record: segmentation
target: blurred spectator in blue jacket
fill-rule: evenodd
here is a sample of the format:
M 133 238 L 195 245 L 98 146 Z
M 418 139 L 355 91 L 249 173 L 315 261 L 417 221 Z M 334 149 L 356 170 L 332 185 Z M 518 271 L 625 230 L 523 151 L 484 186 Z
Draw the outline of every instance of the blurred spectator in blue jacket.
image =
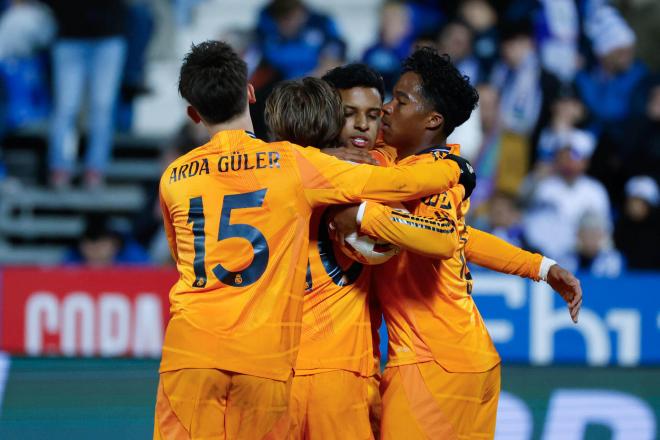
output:
M 386 0 L 381 11 L 380 22 L 379 39 L 374 45 L 368 48 L 363 56 L 363 61 L 381 74 L 385 83 L 385 90 L 391 91 L 400 73 L 402 60 L 409 55 L 415 36 L 413 30 L 412 13 L 410 8 L 405 2 L 397 0 Z
M 629 180 L 625 186 L 626 197 L 623 212 L 615 227 L 615 238 L 617 246 L 626 257 L 627 265 L 630 269 L 660 269 L 660 192 L 657 181 L 649 176 L 636 176 Z
M 635 56 L 635 35 L 633 31 L 613 7 L 603 7 L 598 10 L 590 21 L 589 33 L 598 62 L 593 68 L 581 71 L 576 78 L 576 85 L 580 95 L 590 113 L 589 129 L 601 138 L 614 143 L 624 142 L 627 136 L 623 122 L 629 117 L 631 110 L 631 98 L 636 88 L 647 75 L 647 68 Z
M 0 17 L 0 83 L 4 84 L 2 103 L 4 110 L 0 116 L 0 131 L 3 126 L 8 130 L 29 124 L 42 122 L 48 115 L 50 109 L 49 90 L 47 75 L 47 58 L 44 51 L 52 41 L 55 33 L 55 21 L 50 10 L 40 2 L 29 0 L 12 0 L 8 9 Z
M 340 35 L 334 22 L 330 17 L 312 11 L 300 0 L 273 0 L 260 12 L 257 27 L 257 36 L 260 49 L 266 62 L 280 71 L 286 80 L 311 74 L 318 69 L 321 73 L 345 59 L 346 46 Z
M 87 223 L 86 228 L 77 246 L 69 250 L 64 259 L 63 264 L 83 264 L 92 267 L 107 267 L 112 265 L 133 264 L 150 264 L 149 254 L 132 238 L 129 227 L 100 214 L 93 214 L 86 219 Z
M 87 112 L 88 132 L 88 141 L 86 154 L 84 182 L 89 187 L 96 187 L 102 184 L 111 153 L 114 131 L 114 111 L 121 82 L 126 53 L 126 42 L 123 36 L 125 25 L 125 6 L 123 1 L 109 0 L 48 0 L 59 24 L 59 34 L 52 51 L 54 107 L 51 123 L 49 154 L 49 163 L 51 171 L 51 183 L 57 187 L 67 186 L 74 172 L 78 140 L 76 125 L 85 91 L 89 92 L 90 99 Z

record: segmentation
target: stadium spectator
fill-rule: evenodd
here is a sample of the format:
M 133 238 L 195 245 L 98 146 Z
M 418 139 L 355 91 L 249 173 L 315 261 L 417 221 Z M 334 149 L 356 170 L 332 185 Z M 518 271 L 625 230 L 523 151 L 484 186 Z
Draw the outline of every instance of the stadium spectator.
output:
M 623 213 L 616 225 L 615 232 L 615 239 L 617 246 L 623 253 L 626 259 L 628 269 L 660 269 L 660 214 L 659 210 L 660 196 L 657 181 L 648 176 L 636 176 L 628 181 L 625 186 L 626 198 Z
M 398 77 L 400 72 L 401 62 L 410 52 L 414 36 L 414 32 L 411 11 L 405 2 L 398 0 L 387 0 L 383 5 L 381 12 L 380 21 L 379 39 L 374 45 L 368 48 L 363 56 L 363 61 L 382 75 L 387 93 L 391 90 Z
M 491 4 L 484 0 L 468 0 L 461 2 L 458 11 L 458 17 L 465 21 L 472 29 L 474 33 L 473 49 L 474 55 L 478 60 L 480 64 L 480 71 L 483 78 L 487 78 L 496 62 L 498 55 L 499 40 L 497 28 L 496 27 L 498 19 L 496 11 Z
M 51 183 L 56 187 L 68 186 L 75 171 L 75 160 L 78 140 L 76 124 L 80 111 L 84 93 L 87 89 L 90 97 L 87 115 L 88 137 L 85 165 L 84 184 L 92 189 L 102 184 L 112 148 L 114 129 L 114 110 L 118 95 L 126 53 L 126 42 L 123 36 L 124 29 L 125 9 L 123 1 L 107 0 L 48 0 L 59 24 L 59 33 L 52 52 L 54 105 L 50 131 L 49 162 L 51 173 Z
M 571 271 L 581 273 L 587 273 L 597 277 L 604 277 L 611 278 L 618 277 L 621 273 L 624 266 L 623 259 L 619 251 L 614 248 L 611 236 L 611 226 L 602 216 L 592 213 L 586 213 L 580 220 L 578 230 L 576 251 L 570 258 L 567 266 Z
M 582 19 L 578 2 L 571 0 L 541 0 L 537 14 L 536 31 L 541 61 L 545 68 L 565 83 L 572 82 L 578 70 L 581 23 Z
M 560 84 L 557 78 L 543 69 L 535 48 L 532 25 L 529 21 L 507 23 L 502 29 L 502 44 L 501 48 L 502 60 L 494 69 L 491 82 L 500 94 L 500 108 L 503 132 L 501 155 L 502 168 L 500 172 L 502 189 L 512 192 L 516 192 L 527 173 L 533 158 L 531 145 L 535 144 L 540 127 L 544 126 L 549 119 L 551 105 L 560 94 Z
M 49 92 L 47 75 L 46 60 L 43 52 L 51 42 L 55 33 L 55 21 L 50 10 L 39 2 L 28 0 L 13 0 L 0 17 L 0 82 L 5 85 L 0 104 L 5 109 L 0 116 L 0 133 L 3 126 L 9 129 L 40 122 L 47 118 L 49 110 Z
M 625 141 L 627 136 L 623 122 L 629 117 L 631 109 L 631 97 L 636 88 L 647 74 L 647 68 L 635 56 L 635 47 L 636 38 L 634 32 L 615 10 L 609 6 L 598 9 L 590 23 L 589 35 L 591 36 L 594 52 L 598 58 L 597 64 L 592 68 L 581 71 L 576 78 L 576 85 L 581 98 L 586 105 L 590 115 L 589 128 L 603 141 L 615 144 Z
M 77 246 L 69 251 L 65 257 L 63 263 L 68 264 L 83 264 L 92 267 L 106 267 L 121 264 L 149 264 L 149 256 L 144 250 L 130 235 L 130 231 L 119 222 L 108 218 L 104 215 L 98 214 L 87 217 L 87 226 Z
M 644 113 L 640 116 L 634 117 L 628 131 L 630 141 L 626 143 L 627 148 L 622 152 L 623 154 L 620 160 L 624 167 L 624 175 L 629 176 L 641 174 L 650 175 L 660 182 L 660 77 L 656 77 L 644 95 Z
M 145 71 L 147 49 L 153 35 L 155 24 L 155 20 L 152 0 L 126 0 L 127 4 L 126 23 L 124 34 L 127 46 L 126 59 L 122 76 L 122 81 L 117 109 L 117 130 L 127 132 L 132 129 L 133 121 L 133 102 L 137 97 L 149 93 L 149 89 L 146 84 Z
M 520 202 L 515 194 L 503 192 L 496 192 L 490 199 L 488 205 L 488 209 L 487 224 L 483 226 L 485 230 L 515 246 L 525 249 L 531 249 L 525 237 L 525 233 L 522 221 L 522 212 Z
M 330 17 L 315 12 L 310 9 L 300 0 L 273 0 L 260 12 L 257 27 L 257 38 L 264 60 L 280 71 L 285 80 L 310 74 L 319 68 L 322 73 L 344 60 L 346 46 L 339 33 L 334 22 Z
M 568 259 L 576 247 L 579 223 L 583 216 L 589 212 L 600 217 L 604 224 L 611 224 L 609 197 L 602 183 L 585 174 L 595 144 L 587 138 L 578 135 L 569 137 L 566 141 L 555 153 L 553 174 L 540 180 L 537 186 L 533 189 L 530 200 L 530 207 L 524 219 L 525 233 L 530 245 L 564 265 L 569 263 Z
M 634 30 L 637 36 L 637 41 L 636 46 L 637 52 L 646 65 L 653 71 L 660 71 L 660 51 L 658 51 L 657 42 L 660 41 L 660 12 L 660 2 L 653 0 L 615 0 L 613 3 L 620 9 L 622 14 Z
M 452 61 L 463 75 L 467 76 L 472 84 L 478 84 L 481 78 L 479 62 L 473 54 L 473 33 L 470 27 L 464 22 L 460 20 L 454 20 L 446 25 L 439 34 L 437 47 L 439 53 L 446 53 L 450 56 Z

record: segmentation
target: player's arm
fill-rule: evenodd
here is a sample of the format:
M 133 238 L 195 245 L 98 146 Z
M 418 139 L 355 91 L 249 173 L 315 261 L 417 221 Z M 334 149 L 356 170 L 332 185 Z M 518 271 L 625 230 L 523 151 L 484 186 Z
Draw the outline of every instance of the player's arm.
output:
M 465 254 L 468 261 L 501 273 L 511 274 L 537 281 L 544 280 L 556 291 L 560 294 L 567 304 L 573 321 L 577 322 L 579 312 L 582 302 L 582 292 L 579 280 L 571 273 L 560 266 L 553 260 L 538 254 L 529 252 L 512 245 L 493 235 L 468 226 L 468 238 L 465 248 Z
M 542 278 L 541 265 L 543 259 L 542 255 L 529 252 L 512 245 L 496 236 L 468 226 L 468 239 L 465 248 L 465 255 L 467 260 L 480 266 L 502 273 L 510 274 L 539 281 Z
M 459 246 L 459 238 L 455 208 L 446 201 L 451 199 L 453 194 L 459 193 L 456 203 L 460 203 L 462 195 L 462 188 L 458 187 L 447 193 L 429 198 L 429 205 L 422 205 L 417 209 L 425 211 L 423 215 L 414 215 L 404 209 L 397 209 L 374 202 L 364 202 L 358 206 L 343 207 L 333 208 L 331 225 L 337 231 L 339 236 L 344 235 L 359 228 L 361 233 L 383 240 L 396 245 L 403 249 L 432 258 L 445 259 L 452 257 Z M 432 206 L 432 201 L 436 202 L 436 206 Z
M 405 166 L 384 167 L 350 164 L 324 154 L 314 148 L 305 148 L 294 146 L 294 151 L 301 177 L 304 191 L 307 199 L 312 207 L 331 204 L 354 203 L 364 200 L 381 201 L 403 201 L 443 192 L 459 183 L 463 175 L 468 169 L 458 162 L 451 160 L 439 160 L 429 163 L 424 163 Z
M 164 199 L 165 195 L 164 193 L 162 184 L 161 184 L 159 197 L 161 210 L 163 219 L 164 228 L 166 235 L 171 254 L 175 262 L 178 263 L 178 256 L 176 242 L 176 236 L 172 221 L 172 218 L 167 204 Z

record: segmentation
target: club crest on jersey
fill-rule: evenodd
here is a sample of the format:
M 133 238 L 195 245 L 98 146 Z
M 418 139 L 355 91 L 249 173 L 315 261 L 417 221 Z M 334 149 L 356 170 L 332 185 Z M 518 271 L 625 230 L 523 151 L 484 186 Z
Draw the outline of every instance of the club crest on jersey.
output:
M 241 274 L 236 274 L 236 275 L 234 280 L 235 284 L 239 285 L 242 284 L 243 280 Z

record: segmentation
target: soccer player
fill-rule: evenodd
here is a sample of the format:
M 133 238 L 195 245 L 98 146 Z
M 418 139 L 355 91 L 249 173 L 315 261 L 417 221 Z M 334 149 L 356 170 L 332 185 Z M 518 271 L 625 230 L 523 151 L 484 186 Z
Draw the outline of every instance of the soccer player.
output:
M 248 107 L 254 100 L 254 91 L 247 81 L 247 65 L 224 42 L 208 41 L 192 47 L 180 68 L 179 91 L 189 104 L 188 116 L 208 129 L 210 141 L 175 160 L 164 172 L 160 182 L 161 207 L 169 243 L 180 277 L 170 292 L 171 316 L 165 335 L 156 405 L 154 438 L 286 438 L 289 424 L 287 413 L 292 370 L 299 345 L 310 214 L 314 208 L 328 204 L 355 203 L 363 199 L 382 201 L 412 199 L 446 190 L 472 175 L 466 161 L 452 160 L 392 169 L 345 163 L 311 148 L 302 148 L 287 142 L 266 143 L 254 137 Z
M 389 359 L 381 384 L 383 407 L 381 430 L 383 439 L 412 439 L 441 438 L 446 439 L 493 438 L 497 405 L 500 388 L 500 359 L 471 295 L 472 279 L 467 265 L 472 229 L 465 226 L 464 218 L 470 204 L 460 186 L 419 201 L 403 203 L 407 209 L 416 215 L 428 215 L 446 219 L 454 224 L 459 236 L 452 257 L 445 259 L 435 259 L 405 251 L 378 268 L 373 277 L 376 290 L 383 309 L 389 336 Z M 458 147 L 446 145 L 446 139 L 453 129 L 467 120 L 478 99 L 476 91 L 449 61 L 448 57 L 439 55 L 431 49 L 421 48 L 404 61 L 403 74 L 395 86 L 392 100 L 383 107 L 383 140 L 397 148 L 398 164 L 431 163 L 446 155 L 459 154 Z M 559 291 L 568 303 L 572 318 L 576 321 L 581 301 L 581 293 L 577 279 L 567 277 Z M 527 273 L 532 279 L 546 278 L 550 268 L 561 269 L 551 261 L 538 256 L 537 266 L 539 273 Z M 479 264 L 488 248 L 481 248 L 472 254 Z M 534 265 L 526 263 L 527 271 Z M 497 255 L 496 249 L 491 249 L 491 254 Z

